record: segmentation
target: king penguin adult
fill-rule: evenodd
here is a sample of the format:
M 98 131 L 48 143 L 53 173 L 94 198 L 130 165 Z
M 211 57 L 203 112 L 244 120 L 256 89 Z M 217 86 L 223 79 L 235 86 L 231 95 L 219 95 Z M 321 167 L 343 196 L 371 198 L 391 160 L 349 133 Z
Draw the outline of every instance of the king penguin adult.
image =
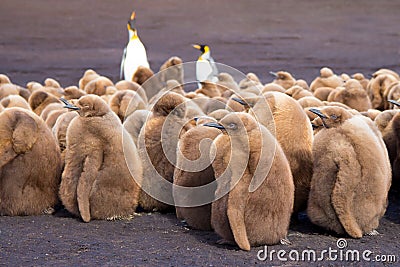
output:
M 129 39 L 128 43 L 125 48 L 124 51 L 121 63 L 120 74 L 120 79 L 132 81 L 133 76 L 139 66 L 143 66 L 149 68 L 149 63 L 148 63 L 146 50 L 137 33 L 135 11 L 133 11 L 129 21 L 128 20 L 127 26 L 129 35 Z
M 202 52 L 202 53 L 199 57 L 196 63 L 196 78 L 198 82 L 200 88 L 202 87 L 200 83 L 205 81 L 216 82 L 218 81 L 218 70 L 214 60 L 211 56 L 211 52 L 209 46 L 207 45 L 200 45 L 196 44 L 192 46 Z

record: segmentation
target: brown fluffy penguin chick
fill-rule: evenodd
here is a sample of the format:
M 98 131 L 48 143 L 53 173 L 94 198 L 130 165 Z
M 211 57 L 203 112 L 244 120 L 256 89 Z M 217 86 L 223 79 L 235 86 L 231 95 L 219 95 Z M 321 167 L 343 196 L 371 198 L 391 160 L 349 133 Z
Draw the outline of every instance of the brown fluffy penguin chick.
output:
M 105 95 L 107 91 L 107 87 L 109 86 L 113 86 L 114 85 L 111 80 L 106 77 L 102 76 L 100 76 L 96 78 L 87 83 L 85 87 L 84 86 L 84 91 L 88 94 L 94 94 L 100 96 Z
M 230 91 L 235 92 L 239 90 L 239 86 L 231 75 L 223 72 L 218 74 L 218 80 L 216 83 L 222 95 L 225 91 Z
M 150 68 L 143 66 L 139 66 L 134 74 L 132 78 L 132 81 L 137 83 L 140 85 L 142 85 L 154 75 L 154 73 Z
M 257 121 L 266 127 L 277 139 L 289 162 L 293 176 L 295 187 L 295 196 L 294 211 L 296 216 L 298 212 L 306 209 L 311 180 L 312 174 L 312 154 L 313 132 L 309 119 L 305 112 L 298 102 L 285 94 L 277 92 L 269 92 L 264 94 L 263 98 L 246 99 L 252 108 L 248 112 L 256 117 Z M 250 103 L 254 100 L 254 104 Z
M 226 99 L 222 97 L 217 97 L 213 98 L 210 98 L 207 102 L 204 108 L 204 113 L 207 114 L 208 114 L 216 110 L 223 109 L 227 108 L 226 107 L 227 99 Z
M 380 114 L 376 117 L 375 122 L 378 128 L 381 132 L 388 152 L 390 161 L 392 168 L 392 179 L 394 187 L 398 187 L 400 182 L 400 157 L 399 153 L 400 149 L 400 141 L 399 136 L 400 130 L 400 114 L 399 110 L 385 110 Z M 390 101 L 396 105 L 397 101 Z
M 285 93 L 290 96 L 296 100 L 298 100 L 304 97 L 311 96 L 313 96 L 313 94 L 309 91 L 299 86 L 296 86 L 296 85 L 286 90 Z
M 147 104 L 148 103 L 148 99 L 146 93 L 142 87 L 137 83 L 130 81 L 125 80 L 121 80 L 115 84 L 115 87 L 119 90 L 131 90 L 137 92 L 145 103 Z
M 298 100 L 298 102 L 302 107 L 303 109 L 309 107 L 315 107 L 324 106 L 324 103 L 317 98 L 313 96 L 306 96 L 308 97 L 304 97 Z
M 5 84 L 11 84 L 11 80 L 10 79 L 7 75 L 3 74 L 0 74 L 0 85 Z
M 360 238 L 365 234 L 372 232 L 378 227 L 380 218 L 384 215 L 387 204 L 387 197 L 391 182 L 390 163 L 384 143 L 378 130 L 370 120 L 358 115 L 354 116 L 348 111 L 339 107 L 326 107 L 319 110 L 311 110 L 319 116 L 323 123 L 324 127 L 315 137 L 313 148 L 314 164 L 314 174 L 312 180 L 310 195 L 307 212 L 311 221 L 315 224 L 339 234 L 347 234 L 354 238 Z
M 215 180 L 214 171 L 211 164 L 212 162 L 209 152 L 213 141 L 221 132 L 219 129 L 202 126 L 200 125 L 189 130 L 181 137 L 178 143 L 177 164 L 175 170 L 173 184 L 186 187 L 199 187 L 210 183 Z M 190 196 L 178 195 L 174 190 L 174 199 L 176 207 L 176 214 L 178 219 L 185 220 L 187 224 L 195 229 L 211 231 L 211 201 L 206 204 L 193 207 L 179 207 L 180 199 L 191 198 L 200 196 L 188 195 Z M 200 117 L 197 122 L 201 124 L 212 121 L 211 117 L 207 119 Z M 213 197 L 216 187 L 216 185 L 210 193 Z M 183 204 L 188 206 L 188 203 Z
M 65 113 L 67 113 L 68 112 L 64 109 L 65 110 L 54 110 L 49 113 L 45 121 L 46 125 L 51 129 L 52 129 L 56 122 L 59 116 L 60 116 Z
M 372 74 L 373 78 L 375 78 L 380 75 L 391 75 L 397 79 L 398 80 L 400 80 L 400 78 L 399 74 L 392 70 L 388 69 L 381 68 L 383 69 L 380 69 Z
M 194 91 L 198 94 L 202 94 L 206 96 L 211 98 L 216 97 L 220 97 L 221 95 L 221 93 L 216 84 L 212 82 L 206 81 L 201 82 L 202 87 Z
M 276 140 L 266 128 L 257 123 L 253 117 L 245 113 L 230 113 L 218 123 L 210 123 L 204 125 L 221 129 L 225 132 L 221 134 L 214 140 L 215 159 L 212 164 L 217 182 L 216 196 L 223 195 L 223 197 L 216 200 L 212 203 L 211 223 L 213 228 L 225 241 L 230 242 L 234 241 L 242 250 L 249 250 L 253 246 L 276 244 L 286 237 L 293 208 L 294 194 L 294 186 L 289 164 L 280 146 Z
M 283 71 L 279 71 L 277 72 L 270 72 L 275 78 L 273 82 L 279 85 L 280 85 L 286 90 L 290 88 L 295 85 L 296 80 L 294 78 L 289 72 Z
M 208 114 L 208 116 L 213 118 L 217 120 L 218 121 L 219 121 L 228 114 L 231 112 L 225 109 L 218 109 L 220 110 L 216 110 Z
M 384 104 L 385 109 L 392 109 L 397 106 L 395 105 L 388 100 L 394 100 L 396 101 L 400 99 L 400 81 L 398 81 L 393 83 L 392 83 L 387 90 L 388 93 L 387 94 L 386 98 L 388 101 Z
M 147 110 L 143 109 L 145 110 L 137 110 L 135 111 L 130 115 L 126 118 L 123 124 L 124 127 L 131 136 L 135 144 L 135 145 L 139 145 L 137 141 L 141 130 L 146 121 L 149 117 L 151 113 L 151 111 Z
M 322 101 L 324 101 L 328 100 L 328 97 L 332 91 L 336 90 L 335 89 L 330 87 L 320 87 L 316 89 L 313 94 L 314 96 Z
M 360 113 L 360 114 L 369 118 L 373 121 L 374 121 L 377 116 L 381 113 L 382 113 L 381 111 L 374 109 L 368 109 L 367 111 L 361 112 Z
M 59 103 L 59 102 L 58 98 L 53 95 L 42 90 L 35 90 L 31 95 L 28 101 L 29 104 L 33 112 L 37 114 L 39 116 L 46 107 L 48 105 L 52 103 Z
M 371 79 L 367 87 L 367 92 L 372 104 L 372 108 L 380 110 L 383 110 L 387 104 L 387 100 L 386 97 L 389 92 L 388 90 L 391 84 L 398 81 L 398 79 L 394 76 L 390 74 L 379 74 Z
M 255 86 L 260 86 L 262 85 L 257 75 L 253 73 L 248 73 L 245 78 L 240 81 L 238 85 L 240 89 L 244 89 Z
M 18 95 L 19 93 L 18 86 L 10 83 L 6 83 L 4 84 L 0 84 L 0 99 L 2 99 L 10 95 Z
M 275 83 L 269 83 L 265 85 L 262 90 L 262 93 L 271 92 L 269 91 L 274 91 L 278 92 L 285 93 L 286 90 L 280 85 Z
M 73 118 L 74 118 L 79 115 L 75 112 L 66 112 L 58 117 L 52 129 L 53 134 L 60 148 L 62 164 L 64 168 L 65 160 L 66 149 L 67 145 L 66 138 L 67 129 L 69 125 Z
M 1 98 L 0 104 L 5 108 L 18 107 L 23 108 L 29 110 L 31 110 L 29 103 L 22 97 L 18 95 L 10 95 L 6 97 L 2 99 Z
M 138 147 L 143 166 L 143 183 L 139 201 L 139 205 L 146 211 L 158 210 L 159 211 L 167 211 L 174 210 L 173 205 L 172 186 L 176 157 L 176 150 L 179 137 L 185 132 L 184 126 L 186 122 L 185 120 L 186 110 L 185 98 L 178 94 L 171 92 L 167 92 L 156 101 L 152 109 L 152 114 L 147 120 L 140 133 L 138 140 Z M 162 195 L 166 199 L 163 203 L 152 197 L 160 199 Z
M 173 56 L 166 60 L 160 68 L 159 77 L 161 83 L 165 83 L 169 80 L 174 80 L 178 81 L 178 83 L 182 84 L 185 82 L 183 81 L 184 77 L 183 63 L 182 59 L 176 56 Z
M 91 69 L 87 69 L 84 73 L 81 79 L 80 79 L 78 83 L 79 87 L 79 89 L 84 90 L 84 89 L 89 82 L 96 79 L 97 78 L 101 76 L 98 73 Z
M 64 89 L 64 95 L 63 97 L 68 100 L 74 99 L 78 99 L 83 96 L 86 95 L 86 92 L 79 88 L 75 86 L 69 86 Z
M 122 122 L 124 121 L 126 117 L 127 117 L 135 111 L 135 110 L 146 109 L 146 105 L 142 99 L 137 92 L 129 90 L 124 90 L 126 91 L 119 91 L 114 94 L 111 98 L 109 102 L 109 105 L 112 111 L 115 112 Z
M 394 146 L 395 144 L 395 147 L 388 148 L 389 153 L 393 153 L 392 157 L 390 158 L 392 166 L 393 182 L 393 186 L 395 187 L 399 187 L 400 183 L 400 127 L 400 112 L 398 111 L 397 110 L 397 114 L 395 114 L 390 122 L 390 125 L 385 132 L 390 131 L 392 132 L 386 135 L 386 139 L 391 138 L 388 143 L 385 142 L 387 146 L 389 145 Z M 400 103 L 396 101 L 392 101 L 393 104 L 400 107 Z
M 66 209 L 73 214 L 81 217 L 84 222 L 88 222 L 93 219 L 105 219 L 126 218 L 132 216 L 136 210 L 140 189 L 136 181 L 141 181 L 142 173 L 136 147 L 129 135 L 124 129 L 118 117 L 111 111 L 106 102 L 96 95 L 87 95 L 74 102 L 76 106 L 69 104 L 65 107 L 77 110 L 79 115 L 72 120 L 67 130 L 67 144 L 64 169 L 60 189 L 60 197 Z M 135 178 L 131 175 L 127 163 L 133 168 Z
M 61 87 L 60 83 L 56 80 L 52 78 L 46 78 L 44 82 L 44 87 L 50 87 L 57 88 L 61 88 Z
M 310 91 L 309 85 L 308 84 L 305 80 L 301 79 L 297 79 L 299 80 L 296 80 L 295 85 L 299 86 L 308 91 Z
M 358 81 L 354 79 L 349 79 L 351 80 L 346 81 L 344 85 L 344 90 L 339 90 L 331 101 L 336 102 L 340 102 L 350 107 L 359 111 L 366 111 L 371 108 L 371 102 L 366 92 L 362 87 L 362 86 Z
M 351 76 L 354 79 L 358 80 L 362 86 L 364 90 L 366 90 L 368 85 L 369 81 L 362 73 L 356 73 Z
M 310 85 L 310 89 L 313 93 L 317 88 L 323 87 L 338 88 L 336 87 L 342 86 L 343 82 L 341 78 L 335 74 L 334 73 L 331 69 L 327 67 L 324 67 L 320 69 L 320 76 L 315 78 L 311 83 Z
M 13 216 L 18 215 L 38 215 L 45 212 L 50 212 L 58 202 L 58 187 L 60 183 L 61 165 L 60 150 L 50 130 L 38 116 L 32 112 L 21 108 L 9 108 L 0 113 L 0 196 L 0 214 Z

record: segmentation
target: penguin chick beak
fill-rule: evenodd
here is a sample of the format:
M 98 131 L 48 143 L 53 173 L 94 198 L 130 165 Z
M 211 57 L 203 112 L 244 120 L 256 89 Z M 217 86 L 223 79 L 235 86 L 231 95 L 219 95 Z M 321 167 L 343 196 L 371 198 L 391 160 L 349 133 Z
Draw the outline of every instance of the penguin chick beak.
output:
M 321 111 L 317 109 L 311 108 L 309 111 L 315 114 L 321 118 L 322 119 L 327 119 L 327 116 L 322 113 L 321 112 Z
M 218 123 L 212 122 L 207 123 L 203 124 L 203 126 L 212 127 L 223 130 L 225 130 L 225 127 Z
M 241 99 L 237 98 L 236 99 L 235 97 L 231 99 L 233 100 L 244 106 L 249 106 L 248 103 Z
M 400 106 L 400 103 L 394 100 L 389 100 L 387 101 L 397 106 Z
M 278 74 L 275 72 L 270 71 L 269 73 L 273 76 L 276 77 L 278 77 Z
M 73 110 L 80 110 L 80 108 L 76 106 L 75 106 L 70 103 L 65 99 L 64 98 L 60 98 L 60 101 L 64 103 L 66 105 L 62 108 L 67 108 Z

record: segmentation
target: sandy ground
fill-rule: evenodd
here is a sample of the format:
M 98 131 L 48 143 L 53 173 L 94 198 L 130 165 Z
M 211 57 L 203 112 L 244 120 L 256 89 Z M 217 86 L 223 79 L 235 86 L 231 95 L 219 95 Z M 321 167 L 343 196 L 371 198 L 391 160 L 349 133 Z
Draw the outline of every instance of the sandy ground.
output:
M 14 83 L 23 85 L 32 80 L 42 82 L 48 77 L 56 78 L 64 87 L 77 84 L 85 69 L 92 68 L 114 81 L 118 80 L 121 55 L 127 39 L 126 22 L 132 9 L 136 10 L 140 38 L 146 46 L 151 67 L 155 72 L 167 58 L 176 54 L 186 62 L 196 60 L 198 52 L 191 47 L 191 43 L 205 43 L 211 46 L 213 56 L 216 61 L 229 65 L 245 73 L 254 71 L 265 83 L 273 80 L 268 71 L 286 70 L 309 82 L 318 75 L 320 67 L 329 66 L 337 73 L 349 73 L 361 72 L 367 75 L 380 68 L 388 68 L 400 72 L 399 17 L 400 1 L 320 1 L 316 0 L 298 1 L 259 0 L 247 1 L 186 1 L 168 0 L 134 1 L 121 0 L 117 1 L 74 0 L 66 1 L 38 0 L 34 1 L 2 0 L 0 4 L 0 72 L 8 75 Z M 214 233 L 189 230 L 171 214 L 141 214 L 130 221 L 93 221 L 86 224 L 60 210 L 55 215 L 31 217 L 0 217 L 0 265 L 13 266 L 57 265 L 62 266 L 80 265 L 169 266 L 233 266 L 271 264 L 269 260 L 262 262 L 257 259 L 257 252 L 262 248 L 254 248 L 249 252 L 243 252 L 234 247 L 216 245 L 218 238 Z M 389 208 L 378 230 L 380 235 L 357 240 L 347 239 L 348 249 L 371 250 L 374 254 L 395 254 L 399 262 L 400 238 L 400 208 L 398 192 L 392 192 Z M 286 251 L 312 249 L 319 251 L 330 248 L 335 249 L 338 237 L 314 227 L 304 215 L 299 222 L 292 224 L 289 235 L 291 245 L 279 245 L 267 248 Z M 366 262 L 329 261 L 325 258 L 319 265 L 366 265 Z M 273 264 L 309 266 L 309 262 L 279 261 L 275 256 Z M 383 263 L 371 262 L 367 264 L 379 265 Z

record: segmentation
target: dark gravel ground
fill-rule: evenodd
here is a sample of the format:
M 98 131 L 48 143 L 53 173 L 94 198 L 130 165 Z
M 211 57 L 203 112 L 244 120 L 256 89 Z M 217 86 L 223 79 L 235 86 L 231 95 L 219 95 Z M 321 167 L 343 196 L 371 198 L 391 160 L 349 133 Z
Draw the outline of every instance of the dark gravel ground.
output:
M 125 24 L 132 9 L 136 9 L 140 37 L 146 46 L 152 70 L 157 70 L 166 59 L 173 55 L 180 56 L 185 62 L 197 59 L 197 51 L 191 47 L 191 43 L 206 43 L 210 45 L 215 60 L 246 72 L 254 72 L 265 82 L 271 81 L 268 71 L 286 70 L 310 82 L 318 75 L 320 67 L 329 66 L 337 73 L 350 73 L 361 72 L 367 75 L 380 68 L 390 68 L 400 73 L 399 54 L 400 1 L 319 1 L 315 0 L 299 1 L 261 1 L 179 1 L 175 0 L 129 1 L 124 0 L 114 1 L 76 0 L 64 1 L 38 0 L 34 1 L 12 0 L 1 0 L 0 5 L 0 72 L 9 75 L 13 82 L 22 85 L 33 80 L 41 82 L 48 77 L 56 78 L 64 86 L 76 84 L 86 68 L 91 68 L 115 81 L 118 79 L 121 54 L 127 38 Z M 310 262 L 279 261 L 275 253 L 274 262 L 257 260 L 257 252 L 262 248 L 254 248 L 249 252 L 240 251 L 235 247 L 217 245 L 218 236 L 214 233 L 190 230 L 178 221 L 173 214 L 141 214 L 130 221 L 93 221 L 86 224 L 60 210 L 54 215 L 26 217 L 0 217 L 0 265 L 11 266 L 73 266 L 77 265 L 170 266 L 234 266 L 267 264 L 288 266 L 299 265 L 310 266 Z M 359 240 L 347 239 L 349 249 L 372 250 L 372 257 L 379 254 L 396 255 L 399 263 L 400 235 L 400 204 L 398 192 L 392 192 L 389 208 L 378 230 L 381 235 L 363 238 Z M 327 248 L 337 249 L 336 243 L 339 237 L 325 232 L 312 225 L 303 215 L 299 222 L 293 224 L 289 233 L 290 245 L 278 245 L 267 248 L 284 251 L 313 249 L 319 252 Z M 326 259 L 313 264 L 328 266 L 345 265 L 385 265 L 377 262 L 362 262 L 330 261 Z

